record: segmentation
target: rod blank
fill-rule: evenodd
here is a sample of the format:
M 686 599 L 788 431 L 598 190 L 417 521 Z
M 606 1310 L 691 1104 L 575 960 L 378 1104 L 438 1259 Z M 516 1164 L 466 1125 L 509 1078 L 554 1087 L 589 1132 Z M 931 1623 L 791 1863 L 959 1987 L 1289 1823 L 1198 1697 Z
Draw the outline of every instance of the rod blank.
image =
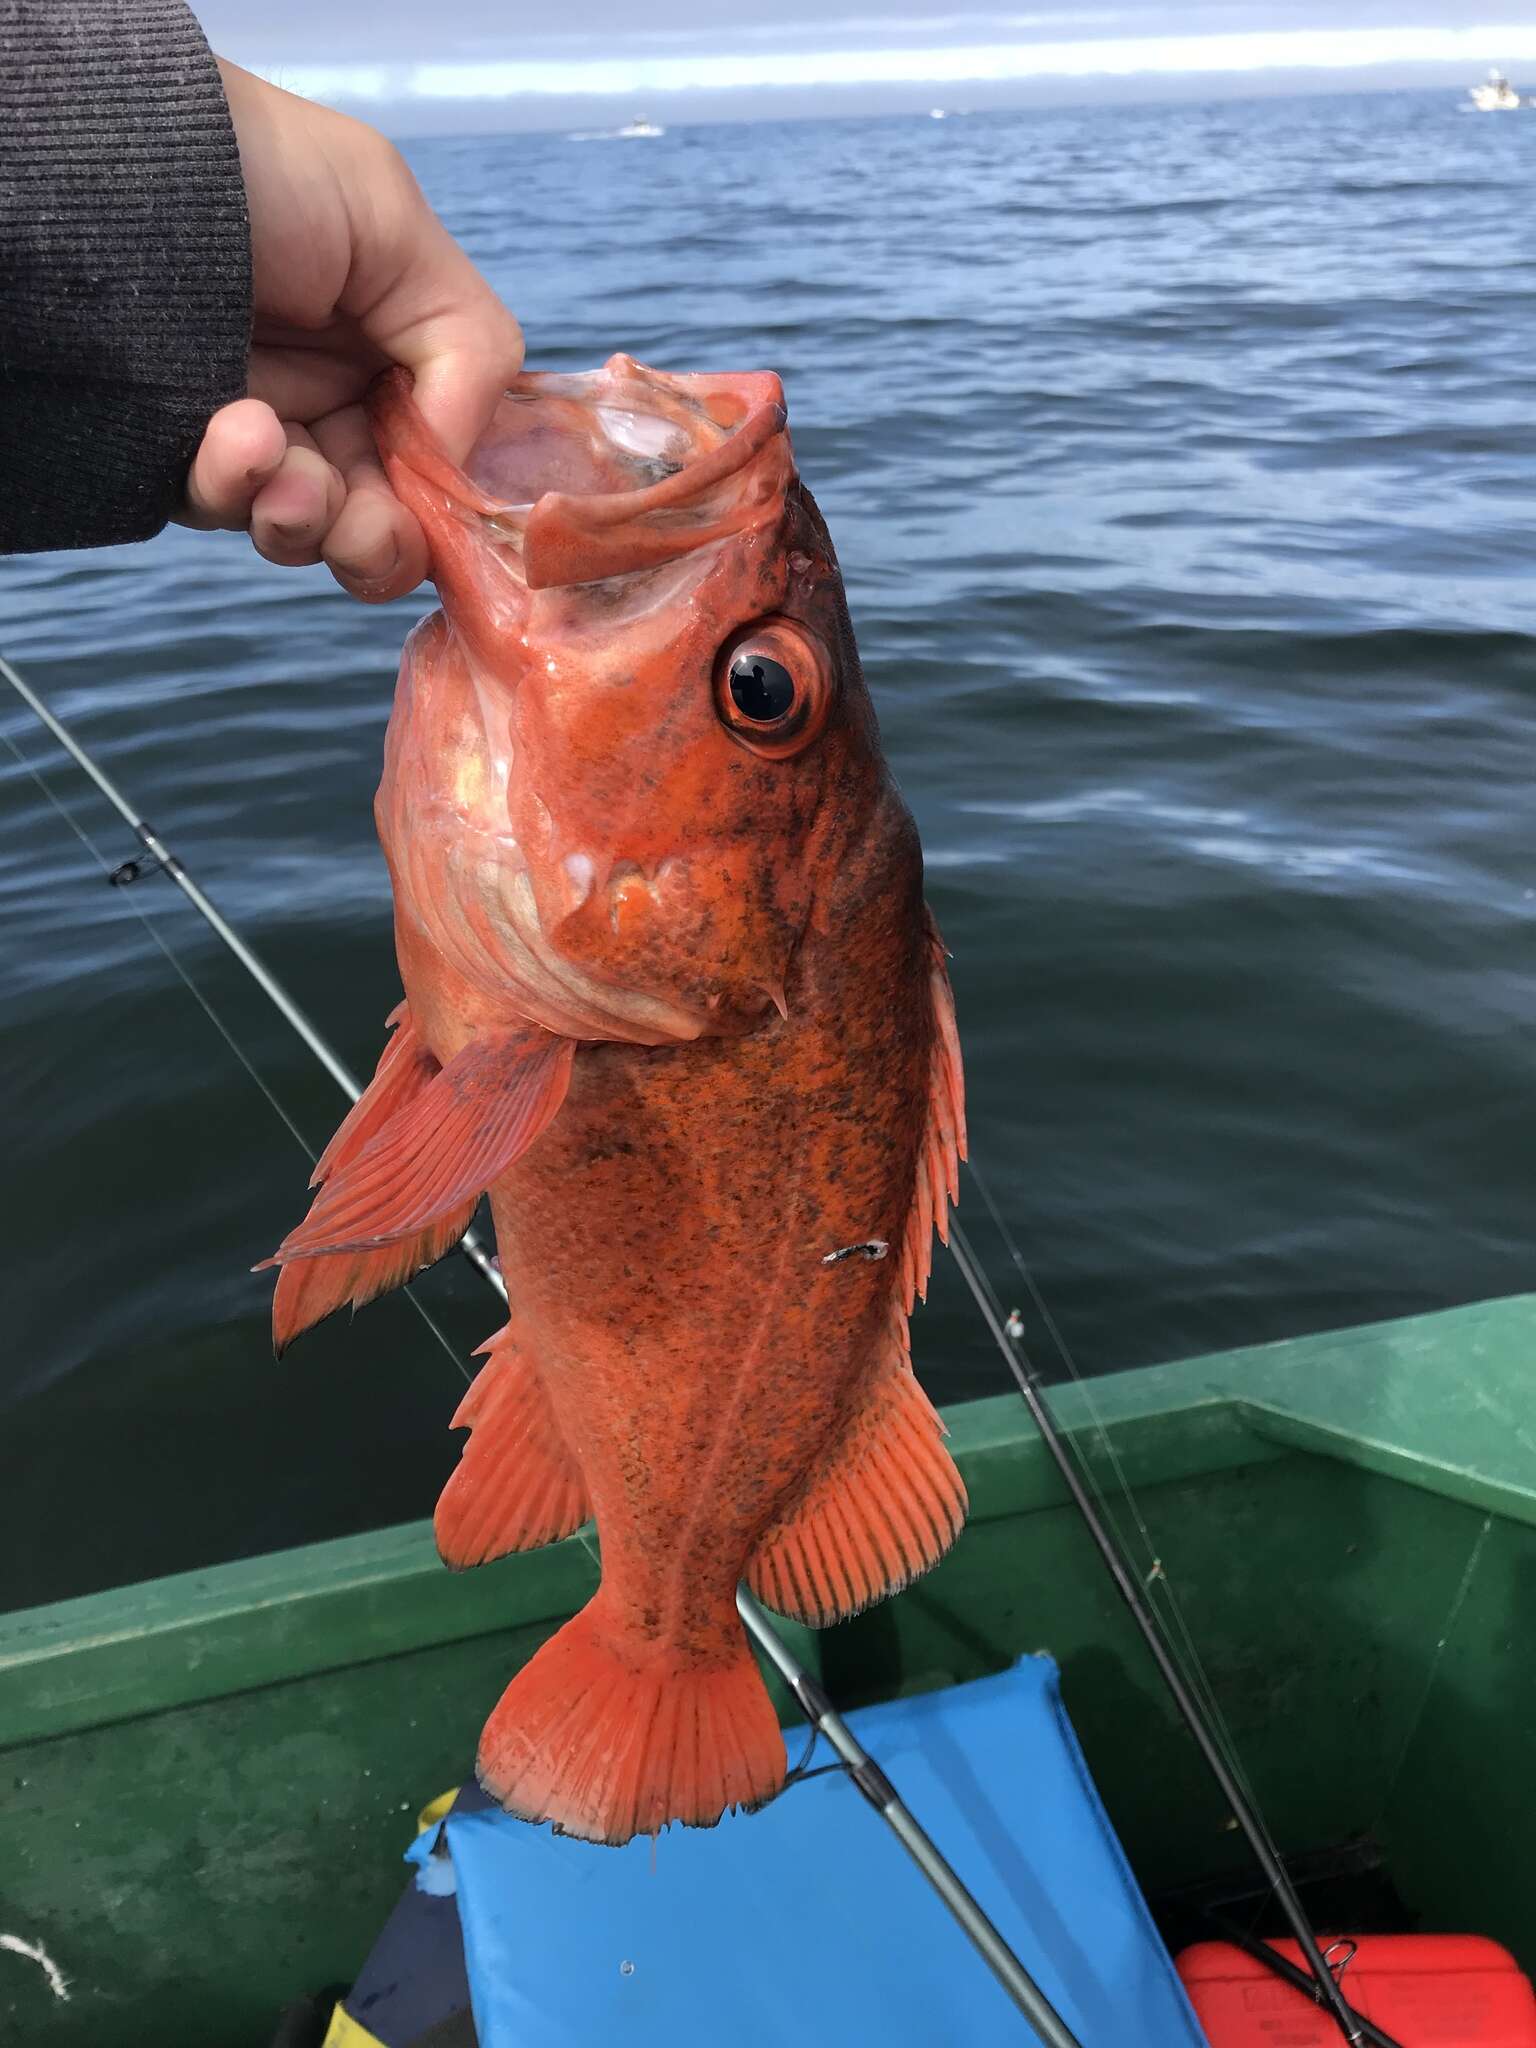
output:
M 1170 1656 L 1155 1619 L 1116 1544 L 1083 1485 L 1042 1387 L 998 1316 L 978 1262 L 962 1229 L 952 1222 L 950 1250 L 1016 1382 L 1018 1389 L 1078 1512 L 1148 1648 L 1167 1689 L 1282 1907 L 1317 1989 L 1317 2000 L 1329 2013 L 1352 2048 L 1364 2043 L 1360 2018 L 1345 1999 L 1333 1971 L 1328 1966 L 1289 1875 L 1273 1848 L 1258 1814 L 1225 1759 L 1212 1728 Z M 1399 2048 L 1388 2039 L 1384 2048 Z

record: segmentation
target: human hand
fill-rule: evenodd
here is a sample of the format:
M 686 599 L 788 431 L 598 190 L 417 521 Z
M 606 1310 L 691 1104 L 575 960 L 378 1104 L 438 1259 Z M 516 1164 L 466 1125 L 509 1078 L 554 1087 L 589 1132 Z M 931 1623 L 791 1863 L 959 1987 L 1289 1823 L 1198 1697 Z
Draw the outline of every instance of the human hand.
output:
M 273 563 L 292 567 L 325 560 L 342 587 L 364 601 L 381 602 L 413 588 L 428 572 L 427 544 L 413 515 L 394 497 L 377 455 L 360 400 L 374 374 L 394 362 L 414 371 L 416 400 L 451 458 L 461 461 L 489 422 L 499 394 L 521 366 L 523 347 L 518 325 L 429 207 L 399 151 L 365 124 L 292 95 L 219 59 L 242 162 L 251 223 L 254 323 L 247 396 L 214 414 L 192 465 L 179 522 L 192 527 L 249 529 L 256 550 Z

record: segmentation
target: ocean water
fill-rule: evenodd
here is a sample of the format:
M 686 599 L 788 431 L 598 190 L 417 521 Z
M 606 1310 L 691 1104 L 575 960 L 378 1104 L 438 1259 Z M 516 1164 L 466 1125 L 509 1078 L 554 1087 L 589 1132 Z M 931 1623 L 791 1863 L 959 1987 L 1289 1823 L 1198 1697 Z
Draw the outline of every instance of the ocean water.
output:
M 1529 795 L 1536 750 L 1532 545 L 1536 524 L 1536 256 L 1529 241 L 1536 121 L 1465 118 L 1440 94 L 679 130 L 646 142 L 459 137 L 410 146 L 427 192 L 525 322 L 535 367 L 585 367 L 621 347 L 668 369 L 773 367 L 785 376 L 798 455 L 836 537 L 889 755 L 923 828 L 933 901 L 953 952 L 979 1166 L 1082 1371 L 1095 1372 L 1530 1287 L 1536 1268 L 1536 867 Z M 341 1099 L 161 877 L 118 891 L 0 747 L 0 1057 L 5 1075 L 7 1343 L 0 1352 L 0 1603 L 14 1605 L 425 1513 L 452 1462 L 460 1361 L 498 1319 L 480 1281 L 452 1260 L 419 1289 L 444 1342 L 399 1298 L 328 1326 L 273 1364 L 265 1332 L 270 1280 L 247 1272 L 303 1210 L 307 1164 L 265 1092 L 315 1148 L 335 1126 Z M 399 646 L 426 593 L 379 612 L 351 605 L 321 572 L 270 569 L 239 539 L 169 533 L 148 547 L 0 562 L 0 647 L 54 703 L 354 1066 L 369 1069 L 396 992 L 386 882 L 368 814 Z M 972 1309 L 943 1267 L 915 1343 L 929 1388 L 953 1401 L 1003 1386 Z M 25 716 L 0 702 L 0 722 L 112 865 L 133 850 L 124 829 Z M 963 1204 L 1003 1295 L 1023 1290 L 972 1186 Z

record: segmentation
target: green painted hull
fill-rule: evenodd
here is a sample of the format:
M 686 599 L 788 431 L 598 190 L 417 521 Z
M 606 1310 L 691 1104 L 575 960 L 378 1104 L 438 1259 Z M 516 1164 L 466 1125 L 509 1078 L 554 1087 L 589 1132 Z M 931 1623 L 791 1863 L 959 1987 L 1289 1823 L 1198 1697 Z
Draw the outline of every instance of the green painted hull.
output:
M 8 1789 L 0 1932 L 42 1944 L 70 1981 L 65 2003 L 28 1960 L 0 1953 L 0 2040 L 84 2048 L 259 2048 L 288 1998 L 352 1974 L 403 1879 L 398 1859 L 418 1806 L 465 1776 L 479 1724 L 510 1673 L 587 1594 L 594 1568 L 576 1543 L 455 1577 L 443 1572 L 422 1524 L 146 1584 L 0 1620 L 0 1780 Z M 1429 1927 L 1487 1932 L 1536 1969 L 1536 1873 L 1515 1845 L 1536 1838 L 1536 1774 L 1530 1769 L 1536 1646 L 1536 1298 L 1527 1297 L 1129 1373 L 1055 1395 L 1138 1558 L 1142 1540 L 1120 1496 L 1107 1446 L 1132 1487 L 1239 1752 L 1282 1849 L 1303 1851 L 1372 1833 L 1402 1894 Z M 951 1410 L 952 1443 L 972 1493 L 972 1522 L 950 1559 L 915 1588 L 849 1625 L 792 1638 L 843 1707 L 978 1676 L 1038 1648 L 1054 1654 L 1089 1762 L 1143 1884 L 1151 1891 L 1241 1865 L 1245 1853 L 1017 1400 L 1009 1396 Z

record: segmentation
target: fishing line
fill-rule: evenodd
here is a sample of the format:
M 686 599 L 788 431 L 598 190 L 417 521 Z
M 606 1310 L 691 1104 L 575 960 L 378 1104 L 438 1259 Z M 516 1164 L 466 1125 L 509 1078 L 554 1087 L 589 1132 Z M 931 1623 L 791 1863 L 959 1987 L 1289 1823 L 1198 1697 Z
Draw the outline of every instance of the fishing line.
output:
M 1080 1458 L 1063 1437 L 1027 1351 L 1009 1331 L 1002 1309 L 962 1227 L 950 1220 L 950 1249 L 1072 1500 L 1154 1660 L 1161 1677 L 1278 1900 L 1324 2004 L 1344 2038 L 1356 2048 L 1364 2039 L 1360 2023 L 1323 1956 L 1309 1919 L 1258 1808 L 1224 1754 L 1224 1745 L 1182 1673 L 1157 1613 L 1138 1584 L 1079 1471 Z
M 1165 1563 L 1087 1376 L 1082 1373 L 978 1164 L 972 1159 L 967 1168 L 1056 1352 L 1088 1410 L 1092 1437 L 1111 1464 L 1115 1481 L 1135 1521 L 1150 1564 L 1142 1583 L 1142 1593 L 1184 1678 L 1205 1709 L 1230 1772 L 1246 1796 L 1254 1819 L 1276 1864 L 1283 1866 L 1283 1859 L 1189 1625 L 1171 1573 Z M 1073 1433 L 1065 1437 L 1079 1468 L 1126 1554 L 1131 1550 L 1090 1459 Z M 1002 1326 L 1024 1359 L 1026 1370 L 1035 1371 L 1011 1315 Z M 977 1268 L 999 1318 L 1002 1306 L 983 1266 Z M 1155 1604 L 1157 1586 L 1173 1616 L 1173 1626 Z
M 1369 1832 L 1374 1833 L 1388 1809 L 1427 1710 L 1443 1659 L 1472 1587 L 1487 1540 L 1493 1529 L 1494 1516 L 1490 1513 L 1484 1515 L 1475 1533 L 1461 1576 L 1441 1625 L 1434 1654 L 1412 1716 Z
M 129 905 L 167 960 L 313 1165 L 317 1153 L 210 1005 L 152 919 L 139 903 L 130 898 Z M 109 879 L 115 871 L 94 840 L 8 733 L 0 733 L 11 755 L 102 870 Z
M 318 1153 L 199 987 L 150 914 L 130 895 L 127 903 L 223 1041 L 313 1166 Z M 27 757 L 8 732 L 0 734 L 12 756 L 109 879 L 118 872 L 39 769 Z M 400 1291 L 450 1358 L 466 1385 L 473 1378 L 448 1336 L 409 1285 Z
M 1148 1566 L 1141 1583 L 1145 1603 L 1156 1612 L 1156 1588 L 1162 1586 L 1166 1600 L 1178 1610 L 1171 1577 L 1159 1552 L 1109 1430 L 1017 1248 L 978 1168 L 970 1161 L 969 1171 L 1014 1261 L 1025 1278 L 1033 1302 L 1058 1353 L 1082 1395 L 1090 1416 L 1091 1435 L 1110 1462 L 1121 1494 L 1134 1519 L 1147 1554 Z M 1175 1632 L 1161 1614 L 1157 1616 L 1171 1654 L 1178 1658 L 1183 1676 L 1220 1722 L 1220 1711 L 1187 1625 Z M 1065 1437 L 1082 1476 L 1123 1551 L 1129 1558 L 1133 1550 L 1088 1454 L 1074 1432 Z M 995 1314 L 1003 1321 L 1004 1330 L 1024 1360 L 1026 1369 L 1038 1377 L 1013 1314 L 1002 1319 L 1002 1304 L 983 1266 L 976 1262 Z M 1241 1765 L 1224 1724 L 1220 1730 L 1231 1769 L 1240 1774 Z
M 1148 1559 L 1141 1590 L 1155 1612 L 1160 1591 L 1173 1620 L 1158 1615 L 1170 1651 L 1178 1658 L 1185 1679 L 1201 1698 L 1221 1742 L 1229 1768 L 1239 1780 L 1268 1836 L 1267 1823 L 1180 1601 L 1173 1576 L 1164 1561 L 1087 1376 L 1082 1373 L 978 1164 L 971 1159 L 966 1166 L 1055 1350 L 1088 1410 L 1092 1440 L 1103 1452 L 1142 1541 Z M 1072 1434 L 1068 1439 L 1081 1471 L 1127 1556 L 1133 1552 L 1089 1458 Z M 995 1310 L 1001 1316 L 1001 1303 L 984 1269 L 977 1265 Z M 1008 1318 L 1004 1330 L 1022 1353 L 1023 1341 Z
M 968 1161 L 969 1171 L 1026 1283 L 1035 1306 L 1089 1412 L 1091 1432 L 1111 1463 L 1120 1491 L 1135 1520 L 1150 1562 L 1139 1589 L 1144 1603 L 1157 1622 L 1167 1649 L 1179 1666 L 1180 1674 L 1206 1711 L 1230 1772 L 1240 1785 L 1277 1861 L 1279 1852 L 1179 1602 L 1173 1580 L 1152 1537 L 1151 1530 L 1087 1380 L 1079 1370 L 976 1165 Z M 1074 1431 L 1062 1437 L 1123 1553 L 1133 1554 L 1113 1507 Z M 1003 1318 L 1002 1304 L 982 1264 L 974 1262 L 995 1314 L 1031 1377 L 1039 1379 L 1013 1315 Z M 1174 1627 L 1158 1609 L 1154 1588 L 1159 1587 L 1177 1619 Z
M 1316 1937 L 1287 1872 L 1242 1785 L 1227 1764 L 1223 1750 L 1167 1645 L 1156 1612 L 1150 1607 L 1079 1474 L 1077 1460 L 1067 1446 L 1026 1353 L 1011 1336 L 962 1228 L 951 1222 L 950 1249 L 990 1329 L 1073 1502 L 1138 1629 L 1162 1679 L 1278 1899 L 1325 2002 L 1346 2041 L 1358 2045 L 1364 2036 L 1319 1948 Z

